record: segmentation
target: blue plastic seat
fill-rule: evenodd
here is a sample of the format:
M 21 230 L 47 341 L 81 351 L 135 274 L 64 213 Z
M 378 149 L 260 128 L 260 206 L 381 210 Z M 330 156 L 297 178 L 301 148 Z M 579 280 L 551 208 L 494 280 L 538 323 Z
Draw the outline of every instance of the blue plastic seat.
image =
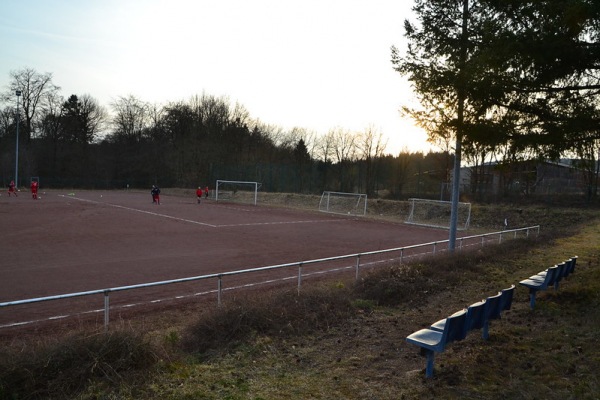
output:
M 515 285 L 512 285 L 508 288 L 504 289 L 500 292 L 501 294 L 500 309 L 501 313 L 503 311 L 510 310 L 512 305 L 513 297 L 514 297 Z
M 571 258 L 565 261 L 566 266 L 563 274 L 563 278 L 566 278 L 571 274 L 573 259 Z
M 562 263 L 557 264 L 558 268 L 558 271 L 555 278 L 554 283 L 554 289 L 557 290 L 559 289 L 559 285 L 561 280 L 567 275 L 568 275 L 568 268 L 570 267 L 566 262 L 562 262 Z
M 554 266 L 549 268 L 548 269 L 543 280 L 539 279 L 531 279 L 531 278 L 518 282 L 529 289 L 530 299 L 530 308 L 535 309 L 536 292 L 547 289 L 549 285 L 554 285 L 555 278 L 558 271 L 558 266 Z
M 463 340 L 464 328 L 467 312 L 466 310 L 462 310 L 447 318 L 443 331 L 439 331 L 432 329 L 422 329 L 407 336 L 406 341 L 421 347 L 425 354 L 427 359 L 426 370 L 426 377 L 433 377 L 433 372 L 434 356 L 435 352 L 443 352 L 447 344 L 457 340 Z
M 468 320 L 466 323 L 466 328 L 467 332 L 471 330 L 477 329 L 481 329 L 484 327 L 486 318 L 485 311 L 486 300 L 481 300 L 481 301 L 471 304 L 468 309 Z
M 575 257 L 571 257 L 567 262 L 568 266 L 567 270 L 565 274 L 565 278 L 567 277 L 575 271 L 575 267 L 578 256 L 573 256 Z
M 555 290 L 558 290 L 560 281 L 569 273 L 567 272 L 570 267 L 567 262 L 563 262 L 556 265 L 557 269 L 552 282 L 549 282 L 549 286 L 553 285 Z M 529 279 L 538 281 L 543 282 L 548 272 L 548 268 L 547 270 L 541 272 L 537 274 L 530 277 Z
M 482 338 L 486 341 L 489 337 L 489 324 L 491 320 L 499 319 L 501 316 L 502 296 L 502 292 L 498 292 L 498 294 L 491 296 L 486 299 L 484 310 L 484 325 L 482 331 Z
M 462 338 L 466 337 L 469 331 L 475 329 L 481 329 L 484 325 L 484 320 L 485 314 L 484 312 L 485 300 L 480 301 L 471 305 L 467 308 L 467 314 L 465 320 L 464 331 L 462 335 L 461 334 Z M 439 331 L 443 331 L 447 320 L 447 318 L 438 321 L 431 325 L 431 329 Z M 465 310 L 462 310 L 452 315 L 463 312 Z
M 448 319 L 448 317 L 437 321 L 433 324 L 429 328 L 437 331 L 442 332 L 443 332 L 446 322 Z M 450 317 L 461 314 L 466 311 L 468 311 L 467 309 L 462 309 L 452 314 Z M 466 331 L 462 330 L 464 331 L 459 335 L 464 338 L 466 335 Z M 467 313 L 467 319 L 468 317 L 468 312 Z

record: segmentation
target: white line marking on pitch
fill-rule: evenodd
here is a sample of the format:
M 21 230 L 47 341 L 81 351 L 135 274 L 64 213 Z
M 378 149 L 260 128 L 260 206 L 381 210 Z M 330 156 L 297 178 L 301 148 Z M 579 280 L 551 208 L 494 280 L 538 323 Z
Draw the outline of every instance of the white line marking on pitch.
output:
M 253 212 L 258 211 L 255 209 L 251 209 L 236 207 L 228 206 L 224 206 L 220 205 L 219 208 L 234 210 L 238 211 L 247 212 Z
M 331 222 L 340 221 L 337 219 L 333 219 L 329 220 L 316 220 L 294 221 L 269 222 L 251 223 L 238 224 L 218 225 L 218 227 L 234 227 L 247 226 L 268 225 L 272 225 L 295 224 L 317 223 L 326 222 Z
M 123 206 L 109 203 L 101 202 L 72 196 L 60 195 L 58 196 L 60 197 L 98 204 L 110 206 L 136 212 L 157 216 L 194 224 L 206 226 L 214 228 L 229 227 L 254 226 L 267 225 L 297 224 L 331 222 L 341 221 L 339 219 L 315 220 L 297 221 L 275 222 L 265 222 L 253 223 L 237 224 L 215 225 L 167 215 Z
M 65 197 L 71 199 L 88 202 L 96 204 L 100 204 L 114 207 L 136 212 L 157 216 L 175 220 L 200 225 L 216 228 L 219 226 L 210 224 L 177 217 L 175 217 L 163 214 L 137 209 L 109 203 L 100 202 L 92 200 L 75 197 L 71 196 L 59 195 L 61 197 Z

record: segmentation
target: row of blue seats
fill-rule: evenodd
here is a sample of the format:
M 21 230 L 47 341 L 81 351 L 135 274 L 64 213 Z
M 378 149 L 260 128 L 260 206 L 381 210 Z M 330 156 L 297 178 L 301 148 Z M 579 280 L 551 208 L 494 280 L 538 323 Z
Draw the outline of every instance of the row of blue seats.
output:
M 501 291 L 497 294 L 479 302 L 472 304 L 467 308 L 459 311 L 446 318 L 436 322 L 429 327 L 413 333 L 406 338 L 407 342 L 417 345 L 421 347 L 421 352 L 427 357 L 426 372 L 426 377 L 433 377 L 433 370 L 434 356 L 435 352 L 443 352 L 447 344 L 464 339 L 470 331 L 481 328 L 483 340 L 487 340 L 489 336 L 489 324 L 491 320 L 500 319 L 502 312 L 511 308 L 515 285 Z
M 530 305 L 531 310 L 535 308 L 536 296 L 537 292 L 546 290 L 551 287 L 558 291 L 560 281 L 565 278 L 567 278 L 570 274 L 574 273 L 577 259 L 577 255 L 565 261 L 547 269 L 520 282 L 521 285 L 529 289 Z
M 406 338 L 407 342 L 414 344 L 421 347 L 421 352 L 427 357 L 426 372 L 426 377 L 433 377 L 434 352 L 443 352 L 447 344 L 464 339 L 469 331 L 476 329 L 481 329 L 483 339 L 487 340 L 489 336 L 489 321 L 500 318 L 502 311 L 510 310 L 515 288 L 513 284 L 511 287 L 503 290 L 496 295 L 487 298 L 453 314 L 449 317 L 436 322 L 429 327 L 413 333 Z M 519 283 L 530 290 L 530 305 L 532 310 L 535 306 L 535 298 L 538 291 L 553 287 L 557 290 L 562 279 L 567 277 L 575 271 L 577 255 L 564 262 L 549 268 Z

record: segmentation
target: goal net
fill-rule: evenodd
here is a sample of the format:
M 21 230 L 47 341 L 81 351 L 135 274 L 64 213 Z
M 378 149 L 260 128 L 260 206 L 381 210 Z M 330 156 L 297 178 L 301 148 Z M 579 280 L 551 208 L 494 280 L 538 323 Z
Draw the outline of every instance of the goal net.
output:
M 257 196 L 261 183 L 242 181 L 238 181 L 216 180 L 215 199 L 217 201 L 227 201 L 243 203 L 257 205 Z
M 424 199 L 412 198 L 409 199 L 410 209 L 406 223 L 433 227 L 450 228 L 451 218 L 451 201 L 440 201 Z M 458 202 L 457 230 L 465 230 L 469 228 L 471 213 L 471 203 Z
M 319 211 L 340 214 L 365 215 L 367 208 L 367 194 L 347 193 L 324 191 L 321 197 L 319 205 Z

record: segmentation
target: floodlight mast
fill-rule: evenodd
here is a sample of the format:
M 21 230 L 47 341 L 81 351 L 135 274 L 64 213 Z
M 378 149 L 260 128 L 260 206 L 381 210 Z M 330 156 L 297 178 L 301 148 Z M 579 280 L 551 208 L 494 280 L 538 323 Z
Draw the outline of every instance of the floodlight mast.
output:
M 18 173 L 19 153 L 19 127 L 20 123 L 19 100 L 20 95 L 21 97 L 21 92 L 20 90 L 16 90 L 17 101 L 16 130 L 16 135 L 15 168 L 15 186 L 18 187 Z

